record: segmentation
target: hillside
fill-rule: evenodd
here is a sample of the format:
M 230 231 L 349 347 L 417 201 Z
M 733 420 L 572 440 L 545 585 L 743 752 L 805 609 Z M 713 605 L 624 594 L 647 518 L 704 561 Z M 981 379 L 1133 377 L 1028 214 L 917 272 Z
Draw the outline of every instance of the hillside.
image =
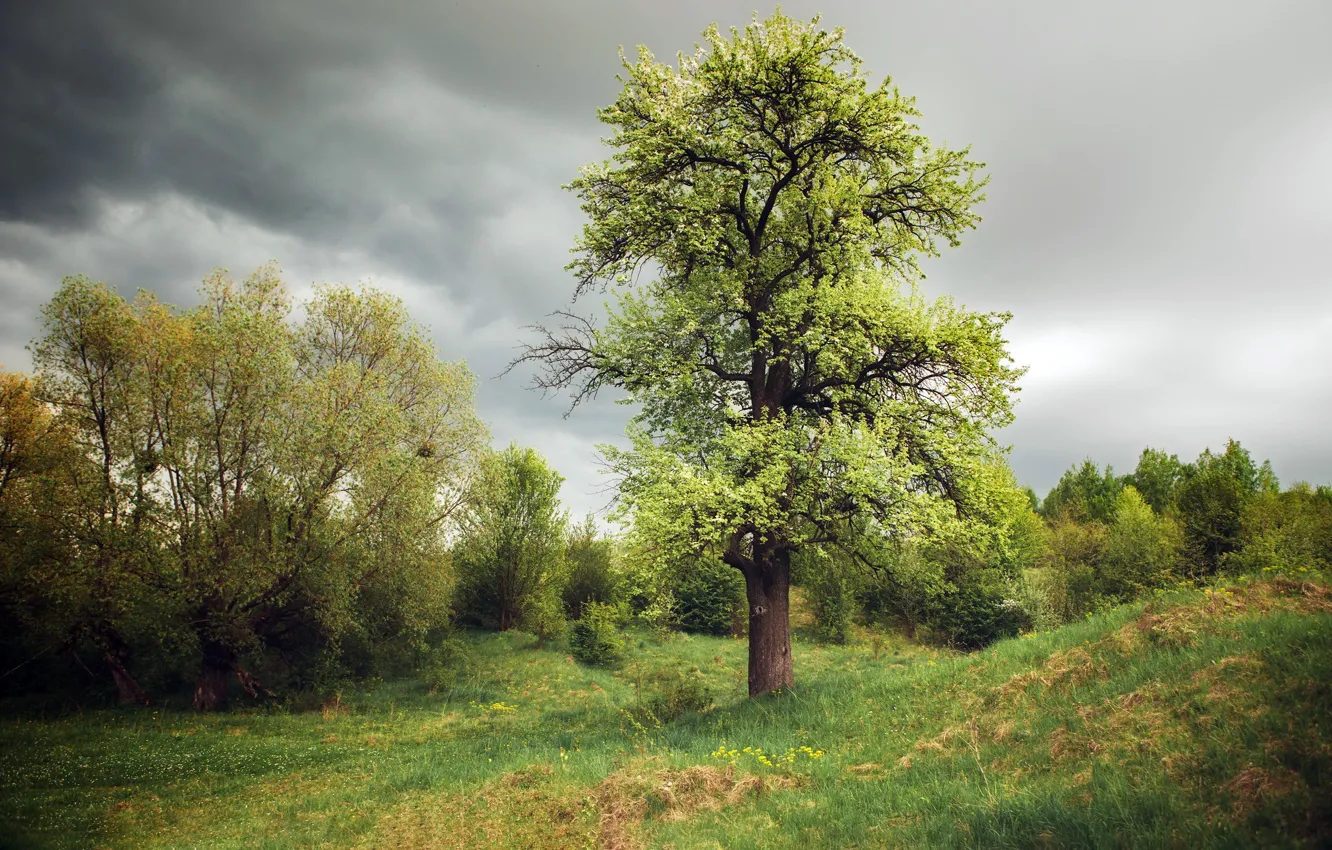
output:
M 745 646 L 734 639 L 681 637 L 660 644 L 643 634 L 625 667 L 614 672 L 580 667 L 557 647 L 537 650 L 525 634 L 470 636 L 470 662 L 458 679 L 432 695 L 421 682 L 385 682 L 313 707 L 206 716 L 164 709 L 87 711 L 51 718 L 8 714 L 0 731 L 0 807 L 6 846 L 106 847 L 845 847 L 1318 846 L 1332 839 L 1332 588 L 1322 583 L 1276 578 L 1172 595 L 1117 609 L 1047 634 L 1010 640 L 975 655 L 951 655 L 862 631 L 847 648 L 796 642 L 797 690 L 760 700 L 743 699 Z

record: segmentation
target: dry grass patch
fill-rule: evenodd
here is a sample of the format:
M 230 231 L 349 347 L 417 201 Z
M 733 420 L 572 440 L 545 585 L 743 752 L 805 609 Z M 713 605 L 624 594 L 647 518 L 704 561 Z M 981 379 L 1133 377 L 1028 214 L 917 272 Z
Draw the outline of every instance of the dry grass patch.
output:
M 186 807 L 164 800 L 155 793 L 139 793 L 110 807 L 104 816 L 108 835 L 122 837 L 138 836 L 134 842 L 141 846 L 178 846 L 182 843 L 198 842 L 207 835 L 213 843 L 254 835 L 254 829 L 277 828 L 292 817 L 315 819 L 328 816 L 319 812 L 291 812 L 293 802 L 319 796 L 347 779 L 322 775 L 297 773 L 258 782 L 235 794 L 211 796 L 202 780 L 194 779 L 184 782 L 185 788 L 197 788 L 199 792 L 188 795 L 197 802 Z M 250 817 L 245 823 L 237 823 L 234 819 L 235 809 L 244 809 Z M 152 836 L 151 844 L 143 844 L 143 836 Z
M 1103 680 L 1109 676 L 1109 666 L 1102 660 L 1094 658 L 1086 646 L 1077 646 L 1053 653 L 1042 667 L 1017 674 L 991 691 L 1000 701 L 1011 703 L 1019 696 L 1026 693 L 1031 686 L 1038 683 L 1048 690 L 1063 687 L 1075 687 L 1093 680 Z
M 596 824 L 588 789 L 560 781 L 547 766 L 534 766 L 504 775 L 468 794 L 451 793 L 422 796 L 382 816 L 375 832 L 361 843 L 361 847 L 404 848 L 411 850 L 450 850 L 466 848 L 528 848 L 532 850 L 556 850 L 591 846 L 596 839 Z
M 776 789 L 793 787 L 798 783 L 795 776 L 760 776 L 738 773 L 731 767 L 724 769 L 703 765 L 678 770 L 652 769 L 641 765 L 626 768 L 608 776 L 597 788 L 594 795 L 598 811 L 598 835 L 601 847 L 611 850 L 632 850 L 643 846 L 639 834 L 645 820 L 652 818 L 669 821 L 685 820 L 698 810 L 714 810 L 739 805 L 748 799 Z
M 1223 788 L 1230 797 L 1234 816 L 1241 820 L 1251 816 L 1255 812 L 1289 795 L 1302 792 L 1305 786 L 1304 780 L 1297 774 L 1285 768 L 1266 769 L 1250 764 L 1234 776 Z
M 1243 615 L 1266 614 L 1277 611 L 1301 614 L 1332 613 L 1332 587 L 1312 582 L 1277 577 L 1271 579 L 1204 591 L 1204 599 L 1200 602 L 1172 606 L 1158 612 L 1149 604 L 1134 625 L 1139 634 L 1153 644 L 1174 649 L 1194 645 L 1200 635 L 1215 633 L 1222 620 Z

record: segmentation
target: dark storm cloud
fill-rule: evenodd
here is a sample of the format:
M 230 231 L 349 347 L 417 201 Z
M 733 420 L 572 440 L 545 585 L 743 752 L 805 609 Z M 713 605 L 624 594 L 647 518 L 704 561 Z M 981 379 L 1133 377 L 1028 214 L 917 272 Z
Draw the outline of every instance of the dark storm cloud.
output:
M 402 296 L 448 357 L 464 356 L 483 380 L 499 373 L 527 325 L 567 300 L 570 281 L 561 270 L 580 221 L 574 200 L 559 189 L 582 163 L 604 156 L 594 111 L 616 95 L 617 45 L 645 43 L 664 59 L 691 47 L 708 21 L 743 26 L 752 16 L 749 4 L 522 0 L 362 3 L 320 0 L 191 4 L 159 1 L 5 3 L 0 22 L 0 361 L 22 369 L 37 310 L 64 273 L 86 272 L 130 290 L 143 285 L 183 303 L 211 267 L 225 264 L 239 273 L 276 256 L 298 288 L 316 279 L 369 280 Z M 1332 451 L 1322 437 L 1329 417 L 1332 294 L 1326 233 L 1332 232 L 1332 61 L 1323 43 L 1332 23 L 1328 3 L 868 3 L 844 0 L 821 6 L 876 75 L 888 74 L 920 103 L 925 130 L 937 141 L 971 145 L 992 179 L 980 229 L 928 269 L 930 290 L 954 293 L 971 306 L 1017 313 L 1009 333 L 1017 359 L 1031 365 L 1017 423 L 1005 433 L 1019 476 L 1042 489 L 1087 453 L 1122 468 L 1148 443 L 1190 455 L 1233 434 L 1286 476 L 1332 480 Z M 522 391 L 523 374 L 481 383 L 478 398 L 498 440 L 535 444 L 571 478 L 565 493 L 578 510 L 603 504 L 591 444 L 620 436 L 627 411 L 605 399 L 563 421 L 566 402 Z M 786 3 L 789 14 L 811 16 L 815 5 Z
M 0 218 L 72 225 L 82 221 L 85 188 L 92 182 L 115 186 L 124 183 L 134 173 L 139 131 L 147 115 L 158 83 L 123 44 L 103 37 L 112 29 L 98 5 L 8 3 L 0 13 L 0 177 Z

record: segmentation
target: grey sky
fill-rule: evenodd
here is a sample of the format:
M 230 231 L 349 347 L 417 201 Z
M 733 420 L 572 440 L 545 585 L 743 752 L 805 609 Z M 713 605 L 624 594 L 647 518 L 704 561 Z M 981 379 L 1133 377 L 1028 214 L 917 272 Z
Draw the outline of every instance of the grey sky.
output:
M 581 220 L 572 197 L 560 190 L 581 164 L 604 156 L 595 110 L 616 96 L 617 47 L 646 43 L 663 59 L 692 46 L 707 23 L 743 26 L 756 7 L 736 2 L 329 2 L 325 0 L 184 4 L 158 0 L 3 4 L 0 31 L 0 364 L 26 370 L 37 310 L 66 274 L 83 272 L 131 293 L 140 286 L 183 304 L 214 265 L 241 273 L 276 258 L 297 290 L 315 280 L 368 280 L 403 297 L 448 358 L 465 357 L 480 377 L 479 404 L 498 444 L 515 440 L 538 447 L 569 480 L 563 495 L 576 513 L 605 504 L 593 445 L 620 438 L 628 411 L 604 399 L 562 418 L 568 402 L 525 391 L 525 374 L 494 381 L 528 325 L 568 301 L 572 281 L 562 269 Z M 1019 478 L 1044 493 L 1066 467 L 1088 455 L 1127 471 L 1145 444 L 1192 456 L 1233 436 L 1289 480 L 1332 480 L 1332 93 L 1332 5 L 1325 2 L 921 2 L 787 2 L 786 12 L 841 27 L 875 77 L 888 73 L 924 112 L 923 126 L 937 141 L 971 145 L 992 179 L 979 230 L 927 269 L 929 288 L 980 309 L 1014 311 L 1009 335 L 1017 361 L 1030 365 L 1015 424 L 1003 434 Z

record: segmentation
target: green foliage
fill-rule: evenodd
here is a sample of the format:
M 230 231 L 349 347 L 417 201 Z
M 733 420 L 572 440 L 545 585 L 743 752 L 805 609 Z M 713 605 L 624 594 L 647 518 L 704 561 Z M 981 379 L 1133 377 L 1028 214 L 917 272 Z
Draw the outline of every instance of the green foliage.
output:
M 31 347 L 43 394 L 77 451 L 43 482 L 40 500 L 51 516 L 48 553 L 25 560 L 33 591 L 24 603 L 49 612 L 49 633 L 56 642 L 94 654 L 114 678 L 122 699 L 143 700 L 133 673 L 174 656 L 187 640 L 199 673 L 196 705 L 212 709 L 226 699 L 226 679 L 234 674 L 249 692 L 262 692 L 242 663 L 291 668 L 312 665 L 353 639 L 412 640 L 438 624 L 444 608 L 443 537 L 467 468 L 485 433 L 472 410 L 472 377 L 462 365 L 443 363 L 401 302 L 375 290 L 319 285 L 294 322 L 289 297 L 275 268 L 264 267 L 240 283 L 219 271 L 202 284 L 202 306 L 181 312 L 145 293 L 129 303 L 100 283 L 69 277 L 42 311 L 42 333 Z
M 588 602 L 612 603 L 619 600 L 621 589 L 621 577 L 616 569 L 614 541 L 599 537 L 593 515 L 589 514 L 571 533 L 566 553 L 568 567 L 562 595 L 563 603 L 569 618 L 579 617 L 583 605 Z
M 743 629 L 745 605 L 744 581 L 737 570 L 713 559 L 704 559 L 679 567 L 679 576 L 674 586 L 676 620 L 680 628 L 687 632 L 716 635 L 734 634 Z
M 1176 499 L 1186 539 L 1192 551 L 1196 569 L 1200 575 L 1210 575 L 1218 570 L 1226 557 L 1239 549 L 1242 543 L 1242 519 L 1245 509 L 1259 491 L 1259 472 L 1248 452 L 1236 440 L 1229 440 L 1223 453 L 1217 455 L 1206 449 L 1194 463 L 1185 467 L 1177 489 Z
M 918 627 L 924 624 L 937 598 L 948 590 L 944 565 L 928 557 L 922 547 L 908 543 L 902 543 L 885 548 L 880 554 L 879 567 L 867 574 L 860 592 L 863 608 L 873 618 L 892 618 L 897 620 L 908 637 L 914 638 Z
M 1238 572 L 1280 572 L 1291 574 L 1332 569 L 1332 493 L 1326 488 L 1313 489 L 1302 481 L 1283 493 L 1261 492 L 1245 507 L 1241 522 L 1242 547 L 1229 558 L 1226 566 Z
M 566 631 L 568 620 L 562 599 L 556 592 L 557 588 L 551 585 L 542 588 L 536 593 L 528 596 L 524 603 L 520 619 L 522 626 L 537 637 L 538 646 L 543 646 L 545 642 L 562 636 Z
M 918 259 L 953 244 L 974 224 L 983 181 L 967 151 L 934 146 L 918 131 L 914 102 L 886 82 L 875 87 L 839 32 L 778 14 L 729 35 L 711 26 L 698 50 L 673 66 L 656 61 L 645 48 L 624 64 L 622 92 L 599 116 L 611 129 L 612 159 L 586 167 L 571 184 L 589 220 L 575 248 L 576 295 L 598 288 L 614 291 L 611 315 L 601 328 L 572 314 L 519 358 L 543 364 L 538 386 L 571 389 L 577 402 L 605 387 L 621 388 L 642 409 L 630 428 L 630 449 L 602 448 L 621 480 L 619 506 L 659 569 L 693 558 L 719 559 L 755 578 L 756 587 L 788 587 L 789 554 L 865 516 L 907 533 L 983 524 L 993 501 L 995 446 L 986 433 L 1011 421 L 1011 397 L 1021 372 L 1011 364 L 1002 334 L 1009 315 L 973 313 L 946 299 L 926 300 L 917 289 Z M 790 671 L 762 665 L 751 682 L 757 693 L 790 685 Z M 643 267 L 658 272 L 653 280 L 640 280 Z M 690 606 L 677 591 L 682 617 Z
M 559 506 L 558 493 L 563 480 L 534 449 L 513 446 L 485 457 L 462 518 L 463 533 L 453 552 L 458 575 L 455 610 L 461 621 L 500 631 L 519 626 L 535 631 L 554 623 L 553 605 L 560 599 L 565 571 L 564 550 L 568 516 Z
M 1183 533 L 1173 516 L 1158 516 L 1133 486 L 1125 486 L 1117 499 L 1113 522 L 1107 533 L 1098 576 L 1098 589 L 1101 594 L 1119 601 L 1129 600 L 1150 589 L 1168 586 L 1182 576 Z
M 808 605 L 814 616 L 813 632 L 816 639 L 822 642 L 840 645 L 847 643 L 853 616 L 858 608 L 856 573 L 850 564 L 837 562 L 846 557 L 840 553 L 825 552 L 811 547 L 801 552 L 793 560 L 794 580 L 805 589 Z
M 434 636 L 419 649 L 416 672 L 431 694 L 449 690 L 458 682 L 461 675 L 469 666 L 470 656 L 467 644 L 456 635 L 445 633 Z
M 619 663 L 624 657 L 626 641 L 621 629 L 625 619 L 625 612 L 622 606 L 607 603 L 587 602 L 584 607 L 579 618 L 570 624 L 568 642 L 571 655 L 582 663 L 595 666 L 612 666 Z
M 638 620 L 649 629 L 657 640 L 662 641 L 669 639 L 672 634 L 679 626 L 679 614 L 674 595 L 671 591 L 664 591 L 655 597 L 638 612 Z
M 979 649 L 999 639 L 1015 636 L 1031 625 L 1031 619 L 1019 600 L 1007 595 L 1005 584 L 998 575 L 981 573 L 969 577 L 968 581 L 955 589 L 947 590 L 934 596 L 927 611 L 926 621 L 934 639 L 951 647 L 969 650 Z
M 1117 496 L 1125 481 L 1114 475 L 1108 464 L 1103 473 L 1089 457 L 1079 466 L 1068 469 L 1040 505 L 1045 518 L 1052 519 L 1066 513 L 1079 522 L 1093 521 L 1107 524 L 1112 520 Z
M 1183 473 L 1183 467 L 1176 455 L 1148 447 L 1143 450 L 1134 471 L 1128 478 L 1128 482 L 1135 487 L 1143 499 L 1156 513 L 1161 514 L 1174 506 L 1175 489 Z
M 628 711 L 636 723 L 643 727 L 658 727 L 684 716 L 704 711 L 713 705 L 714 698 L 698 668 L 687 670 L 680 664 L 643 672 L 634 671 L 631 675 L 635 688 L 635 705 Z
M 1100 602 L 1098 577 L 1104 557 L 1108 530 L 1105 525 L 1093 522 L 1079 523 L 1070 516 L 1062 515 L 1050 525 L 1046 560 L 1033 577 L 1048 608 L 1038 618 L 1064 623 L 1080 619 L 1095 609 Z

